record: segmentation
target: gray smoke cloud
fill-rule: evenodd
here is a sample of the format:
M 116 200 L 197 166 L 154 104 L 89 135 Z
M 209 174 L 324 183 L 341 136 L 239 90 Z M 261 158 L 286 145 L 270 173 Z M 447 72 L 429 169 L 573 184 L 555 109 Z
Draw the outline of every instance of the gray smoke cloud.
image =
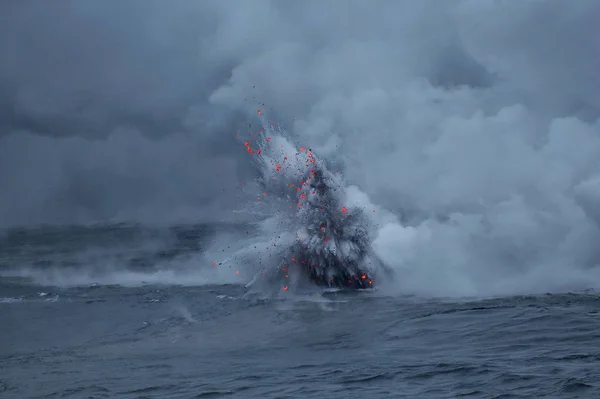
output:
M 406 285 L 440 290 L 444 284 L 466 294 L 491 288 L 484 283 L 494 278 L 496 291 L 554 287 L 597 280 L 600 255 L 600 45 L 600 2 L 593 0 L 564 1 L 542 0 L 503 2 L 488 0 L 425 1 L 201 1 L 62 1 L 49 2 L 3 2 L 0 8 L 0 89 L 0 220 L 2 225 L 80 222 L 99 220 L 169 221 L 218 219 L 229 216 L 236 186 L 249 178 L 249 160 L 234 139 L 235 130 L 256 111 L 255 99 L 270 108 L 279 121 L 287 121 L 302 144 L 343 167 L 346 179 L 369 195 L 371 201 L 395 213 L 402 223 L 382 223 L 378 243 L 387 260 L 405 267 Z M 517 268 L 522 279 L 509 278 Z
M 235 185 L 240 173 L 239 158 L 233 151 L 236 114 L 221 107 L 210 106 L 209 95 L 229 77 L 235 59 L 215 56 L 209 39 L 219 27 L 214 3 L 109 1 L 101 2 L 58 1 L 54 2 L 6 2 L 1 5 L 2 25 L 0 43 L 3 59 L 0 69 L 0 103 L 4 105 L 0 114 L 0 220 L 2 225 L 49 223 L 79 223 L 110 220 L 140 221 L 198 220 L 217 215 L 233 203 Z

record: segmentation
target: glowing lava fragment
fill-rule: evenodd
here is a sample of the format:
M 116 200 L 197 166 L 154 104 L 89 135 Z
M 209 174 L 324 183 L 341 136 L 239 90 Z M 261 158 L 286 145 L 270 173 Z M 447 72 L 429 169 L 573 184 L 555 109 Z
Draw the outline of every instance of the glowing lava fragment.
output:
M 367 277 L 367 276 L 363 274 L 361 277 L 362 279 L 366 279 Z
M 263 113 L 262 110 L 258 109 L 260 110 L 257 110 L 257 114 L 260 115 L 264 114 Z
M 343 207 L 341 211 L 342 213 L 346 213 L 347 212 L 347 208 L 345 207 Z
M 282 288 L 284 289 L 282 290 L 286 291 L 290 288 L 287 286 L 286 286 Z
M 307 149 L 305 147 L 301 147 L 300 150 L 300 151 L 304 151 Z

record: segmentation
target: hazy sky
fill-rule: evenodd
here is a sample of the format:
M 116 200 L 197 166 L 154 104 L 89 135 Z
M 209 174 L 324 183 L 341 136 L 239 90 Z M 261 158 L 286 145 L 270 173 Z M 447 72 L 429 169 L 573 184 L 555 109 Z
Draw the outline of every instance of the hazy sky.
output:
M 0 225 L 109 220 L 154 221 L 216 219 L 230 214 L 236 186 L 249 174 L 244 148 L 233 139 L 237 128 L 254 113 L 253 96 L 268 105 L 279 120 L 290 124 L 297 136 L 324 156 L 343 162 L 347 179 L 369 193 L 373 201 L 416 221 L 457 213 L 492 217 L 504 211 L 538 227 L 535 212 L 543 207 L 561 224 L 597 217 L 595 199 L 600 198 L 599 172 L 600 142 L 597 119 L 600 107 L 600 1 L 556 1 L 350 1 L 186 1 L 58 0 L 54 1 L 7 1 L 0 3 Z

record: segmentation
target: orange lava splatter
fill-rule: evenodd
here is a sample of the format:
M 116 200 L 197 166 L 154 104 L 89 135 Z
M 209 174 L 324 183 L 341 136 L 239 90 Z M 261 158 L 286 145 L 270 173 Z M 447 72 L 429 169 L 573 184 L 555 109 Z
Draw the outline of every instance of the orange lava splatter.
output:
M 304 151 L 307 149 L 305 147 L 301 147 L 300 150 L 300 151 Z
M 282 288 L 284 289 L 282 290 L 286 291 L 290 288 L 287 286 L 286 286 Z
M 347 212 L 347 208 L 344 206 L 341 210 L 342 213 L 346 213 Z

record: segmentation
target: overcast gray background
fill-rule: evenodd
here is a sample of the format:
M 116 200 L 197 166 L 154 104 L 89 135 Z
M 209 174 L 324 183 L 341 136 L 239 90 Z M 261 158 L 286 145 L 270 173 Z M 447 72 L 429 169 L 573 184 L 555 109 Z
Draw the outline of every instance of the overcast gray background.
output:
M 383 225 L 378 244 L 389 261 L 412 265 L 414 284 L 441 275 L 466 292 L 497 273 L 499 284 L 557 284 L 598 280 L 600 203 L 600 1 L 542 1 L 277 1 L 58 1 L 7 1 L 0 3 L 0 226 L 121 220 L 147 223 L 216 220 L 228 217 L 236 200 L 234 188 L 252 174 L 243 146 L 234 139 L 236 129 L 256 112 L 253 96 L 273 108 L 273 117 L 288 123 L 296 136 L 320 155 L 341 163 L 348 181 L 358 185 L 374 203 L 395 212 L 404 223 Z M 514 267 L 525 271 L 521 279 L 503 282 L 500 277 L 512 275 Z

